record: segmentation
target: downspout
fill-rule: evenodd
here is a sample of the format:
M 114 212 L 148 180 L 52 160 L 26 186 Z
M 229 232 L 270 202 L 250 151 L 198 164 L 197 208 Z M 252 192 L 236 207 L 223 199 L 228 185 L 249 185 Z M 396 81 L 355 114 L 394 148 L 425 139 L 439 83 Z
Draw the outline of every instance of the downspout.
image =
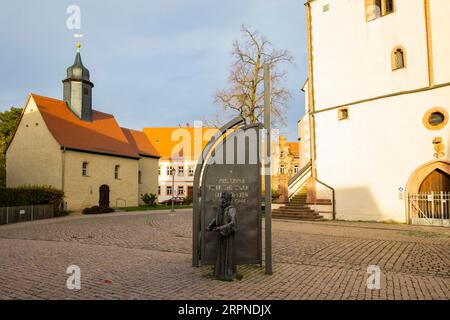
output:
M 430 1 L 428 0 L 424 0 L 425 23 L 426 30 L 426 34 L 427 56 L 428 70 L 429 84 L 429 88 L 433 87 L 435 83 L 434 78 L 434 71 L 433 52 L 432 33 L 431 20 L 430 5 Z
M 61 189 L 64 193 L 65 189 L 65 158 L 66 148 L 64 147 L 61 148 L 62 152 L 62 161 L 61 178 Z
M 314 114 L 315 110 L 314 89 L 313 57 L 312 40 L 312 22 L 311 5 L 309 1 L 305 3 L 306 9 L 307 31 L 308 55 L 308 114 L 310 137 L 310 147 L 311 167 L 312 181 L 310 187 L 312 193 L 307 194 L 314 199 L 308 199 L 315 201 L 316 195 L 315 189 L 314 182 L 317 178 L 316 157 L 315 125 L 315 118 Z
M 66 149 L 65 147 L 61 147 L 61 152 L 62 150 L 61 157 L 62 162 L 61 169 L 61 190 L 64 194 L 65 188 L 65 157 Z M 65 211 L 66 210 L 66 206 L 64 200 L 63 201 L 61 210 Z

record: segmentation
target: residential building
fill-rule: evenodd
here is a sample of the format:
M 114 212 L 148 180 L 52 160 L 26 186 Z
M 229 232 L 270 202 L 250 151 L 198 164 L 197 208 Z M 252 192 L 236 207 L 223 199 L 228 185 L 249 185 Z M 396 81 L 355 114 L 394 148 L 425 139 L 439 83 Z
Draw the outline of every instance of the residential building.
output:
M 199 158 L 204 148 L 217 131 L 219 129 L 213 128 L 194 128 L 188 124 L 184 127 L 149 127 L 142 129 L 160 156 L 158 175 L 159 179 L 158 190 L 158 201 L 171 200 L 172 196 L 185 198 L 193 195 L 193 183 L 196 165 Z
M 283 202 L 288 201 L 288 190 L 289 180 L 299 172 L 300 166 L 300 161 L 299 142 L 288 142 L 285 136 L 279 136 L 278 141 L 272 143 L 273 156 L 272 157 L 272 165 L 276 173 L 272 175 L 271 184 L 272 182 L 272 190 L 276 190 L 280 195 L 278 201 Z

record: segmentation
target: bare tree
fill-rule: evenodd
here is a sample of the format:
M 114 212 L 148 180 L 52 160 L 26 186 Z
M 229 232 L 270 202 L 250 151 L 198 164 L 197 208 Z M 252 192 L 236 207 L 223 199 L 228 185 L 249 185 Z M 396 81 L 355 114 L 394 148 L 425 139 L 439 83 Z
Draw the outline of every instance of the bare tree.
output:
M 263 69 L 265 64 L 269 65 L 271 69 L 271 75 L 272 95 L 271 99 L 273 116 L 274 121 L 284 123 L 285 121 L 285 112 L 290 95 L 289 90 L 281 85 L 286 75 L 286 71 L 278 70 L 283 63 L 293 63 L 292 57 L 288 51 L 275 49 L 271 43 L 263 36 L 256 31 L 249 30 L 246 26 L 242 26 L 242 31 L 244 38 L 243 43 L 236 40 L 233 43 L 232 55 L 234 59 L 228 81 L 229 85 L 229 89 L 217 91 L 215 95 L 215 103 L 219 103 L 226 112 L 238 115 L 247 123 L 251 124 L 260 121 L 264 111 L 264 88 Z

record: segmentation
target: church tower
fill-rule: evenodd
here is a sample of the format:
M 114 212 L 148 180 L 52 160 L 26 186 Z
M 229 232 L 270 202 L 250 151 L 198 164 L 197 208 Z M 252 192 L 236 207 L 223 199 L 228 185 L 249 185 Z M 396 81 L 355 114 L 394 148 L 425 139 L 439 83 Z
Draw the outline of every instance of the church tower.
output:
M 67 78 L 63 80 L 64 88 L 64 100 L 73 113 L 78 116 L 81 120 L 88 121 L 92 121 L 92 89 L 94 85 L 90 80 L 89 70 L 83 65 L 80 52 L 80 45 L 78 42 L 77 47 L 77 52 L 74 64 L 67 69 Z

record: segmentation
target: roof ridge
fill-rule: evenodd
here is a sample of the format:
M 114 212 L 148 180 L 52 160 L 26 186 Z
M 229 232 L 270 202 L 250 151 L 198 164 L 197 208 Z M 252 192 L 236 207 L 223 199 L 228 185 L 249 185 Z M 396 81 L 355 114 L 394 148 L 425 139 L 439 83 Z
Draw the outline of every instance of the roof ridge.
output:
M 102 114 L 111 116 L 115 118 L 113 114 L 104 112 L 102 111 L 97 110 L 93 109 L 92 110 L 93 112 L 100 113 Z
M 54 98 L 46 96 L 40 95 L 35 93 L 31 93 L 30 94 L 32 97 L 36 97 L 44 99 L 56 101 L 60 102 L 64 102 L 65 101 Z
M 121 127 L 121 129 L 123 129 L 137 132 L 145 134 L 143 131 L 134 129 L 133 128 Z
M 51 100 L 57 102 L 63 103 L 66 104 L 66 102 L 62 100 L 46 96 L 41 95 L 34 93 L 30 93 L 30 96 L 39 98 L 40 99 Z M 113 114 L 101 111 L 94 109 L 91 111 L 99 113 L 106 115 L 113 116 Z
M 182 126 L 183 127 L 175 126 L 168 126 L 164 127 L 164 126 L 162 127 L 144 127 L 144 129 L 199 129 L 195 127 L 191 127 L 193 126 L 190 127 Z M 211 127 L 199 127 L 202 129 L 211 129 L 218 130 L 221 128 Z

